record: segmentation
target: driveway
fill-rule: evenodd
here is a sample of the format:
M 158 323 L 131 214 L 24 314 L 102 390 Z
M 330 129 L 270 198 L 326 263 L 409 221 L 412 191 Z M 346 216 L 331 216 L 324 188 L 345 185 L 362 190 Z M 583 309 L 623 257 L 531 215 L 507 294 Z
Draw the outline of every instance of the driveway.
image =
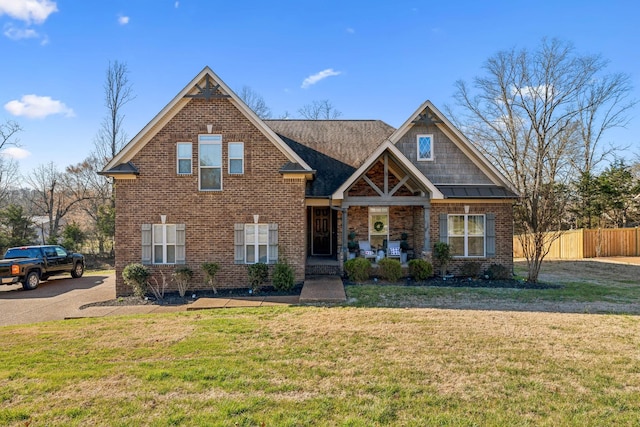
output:
M 37 289 L 30 291 L 23 290 L 21 285 L 0 286 L 0 326 L 21 324 L 64 319 L 71 317 L 81 317 L 83 313 L 78 308 L 85 304 L 100 301 L 115 299 L 115 274 L 102 275 L 86 275 L 81 278 L 73 279 L 66 275 L 58 278 L 52 278 L 46 282 L 42 282 Z

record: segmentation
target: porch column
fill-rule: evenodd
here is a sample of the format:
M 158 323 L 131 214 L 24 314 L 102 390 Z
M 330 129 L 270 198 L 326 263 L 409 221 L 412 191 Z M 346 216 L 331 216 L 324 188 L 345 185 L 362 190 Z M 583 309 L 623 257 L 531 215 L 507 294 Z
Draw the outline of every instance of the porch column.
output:
M 430 234 L 430 205 L 426 205 L 422 208 L 424 208 L 424 243 L 423 252 L 431 253 Z
M 342 212 L 342 262 L 345 262 L 348 258 L 348 241 L 347 243 L 348 235 L 348 221 L 347 208 L 342 207 Z

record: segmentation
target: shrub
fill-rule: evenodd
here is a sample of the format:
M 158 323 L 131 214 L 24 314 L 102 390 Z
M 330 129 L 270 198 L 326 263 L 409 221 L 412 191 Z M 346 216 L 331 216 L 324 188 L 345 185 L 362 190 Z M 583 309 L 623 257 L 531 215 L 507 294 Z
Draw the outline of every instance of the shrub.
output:
M 400 261 L 396 259 L 384 258 L 378 262 L 380 275 L 382 278 L 391 282 L 395 282 L 399 280 L 402 276 L 402 269 Z
M 191 280 L 193 276 L 193 271 L 190 267 L 186 266 L 181 266 L 176 268 L 172 275 L 177 285 L 180 297 L 184 297 L 189 286 Z
M 462 264 L 460 268 L 460 273 L 462 277 L 476 278 L 480 275 L 481 269 L 481 264 L 478 262 L 469 261 Z
M 426 280 L 433 275 L 433 267 L 431 263 L 425 260 L 421 259 L 414 259 L 409 261 L 409 270 L 410 274 L 415 280 L 422 281 Z
M 162 279 L 162 283 L 159 282 L 156 277 L 152 277 L 153 285 L 150 280 L 147 282 L 150 289 L 157 300 L 163 300 L 164 298 L 165 291 L 167 287 L 167 280 L 165 275 L 161 269 L 157 272 L 160 273 Z
M 257 292 L 263 284 L 267 281 L 268 277 L 268 266 L 264 263 L 257 263 L 253 264 L 248 264 L 248 276 L 251 288 L 253 292 Z
M 491 280 L 507 280 L 512 278 L 512 272 L 508 268 L 503 265 L 499 264 L 491 264 L 485 272 L 485 277 Z
M 349 280 L 353 282 L 362 282 L 368 280 L 370 276 L 371 268 L 371 264 L 367 259 L 363 258 L 355 258 L 349 260 L 345 262 L 344 267 L 346 273 Z
M 294 286 L 295 278 L 293 269 L 286 260 L 280 260 L 275 264 L 272 276 L 272 283 L 276 291 L 282 291 L 286 292 L 291 290 Z
M 452 258 L 451 253 L 451 248 L 449 244 L 442 242 L 435 242 L 434 247 L 433 256 L 438 262 L 441 272 L 442 277 L 446 277 L 447 266 Z
M 212 262 L 206 262 L 201 265 L 202 270 L 204 271 L 205 275 L 208 285 L 212 287 L 214 294 L 218 293 L 215 286 L 215 277 L 220 268 L 218 263 Z
M 148 280 L 150 276 L 150 270 L 145 266 L 138 263 L 127 264 L 123 270 L 122 275 L 125 284 L 133 288 L 134 295 L 141 297 L 145 295 L 148 289 Z

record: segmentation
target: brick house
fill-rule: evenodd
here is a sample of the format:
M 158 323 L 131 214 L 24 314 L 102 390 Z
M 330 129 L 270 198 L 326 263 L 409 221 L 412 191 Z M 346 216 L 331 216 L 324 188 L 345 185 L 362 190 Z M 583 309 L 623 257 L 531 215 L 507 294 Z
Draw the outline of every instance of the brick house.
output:
M 404 233 L 412 256 L 429 258 L 434 241 L 449 242 L 456 257 L 450 268 L 454 271 L 464 261 L 475 260 L 485 267 L 494 262 L 512 268 L 512 204 L 516 194 L 509 183 L 429 101 L 420 106 L 397 131 L 379 120 L 262 120 L 207 66 L 108 163 L 101 173 L 116 180 L 116 295 L 131 294 L 121 277 L 124 266 L 136 262 L 150 265 L 156 276 L 160 270 L 169 276 L 177 264 L 187 264 L 195 271 L 193 289 L 207 289 L 200 266 L 204 262 L 218 262 L 221 267 L 217 277 L 220 287 L 247 287 L 247 264 L 262 262 L 272 264 L 284 257 L 293 268 L 297 282 L 312 274 L 339 274 L 347 252 L 348 234 L 355 233 L 357 241 L 369 242 L 373 250 L 384 249 L 392 256 L 388 243 L 399 241 Z

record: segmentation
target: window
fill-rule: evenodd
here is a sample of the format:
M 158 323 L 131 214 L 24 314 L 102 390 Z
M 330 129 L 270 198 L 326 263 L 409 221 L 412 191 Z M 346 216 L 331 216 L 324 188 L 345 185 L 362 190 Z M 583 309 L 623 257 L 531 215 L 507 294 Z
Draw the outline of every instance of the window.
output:
M 222 135 L 199 135 L 199 179 L 201 191 L 217 191 L 222 190 Z
M 451 249 L 451 255 L 460 257 L 485 257 L 485 215 L 449 215 L 448 220 L 448 238 Z
M 241 264 L 268 263 L 272 264 L 278 261 L 278 224 L 235 224 L 235 234 L 234 238 L 235 252 L 235 264 Z
M 388 207 L 369 207 L 369 241 L 372 248 L 378 247 L 382 248 L 384 244 L 384 241 L 388 239 L 389 223 Z
M 245 261 L 247 264 L 251 264 L 259 262 L 262 263 L 268 263 L 268 224 L 247 224 L 245 227 Z
M 185 224 L 142 224 L 142 264 L 185 264 Z
M 422 134 L 417 136 L 417 159 L 420 161 L 424 161 L 433 160 L 433 134 Z
M 244 174 L 244 142 L 230 142 L 228 146 L 229 148 L 229 161 L 228 159 L 229 164 L 228 168 L 230 174 Z
M 179 175 L 190 174 L 192 173 L 192 143 L 177 143 L 177 172 Z

